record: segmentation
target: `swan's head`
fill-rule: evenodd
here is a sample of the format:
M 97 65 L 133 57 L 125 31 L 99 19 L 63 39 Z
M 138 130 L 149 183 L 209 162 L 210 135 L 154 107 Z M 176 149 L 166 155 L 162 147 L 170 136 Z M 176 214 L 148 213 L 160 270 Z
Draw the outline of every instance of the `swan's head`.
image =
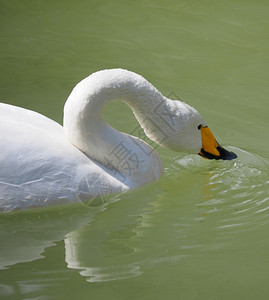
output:
M 158 116 L 158 128 L 150 132 L 145 128 L 147 135 L 161 145 L 172 150 L 181 152 L 196 153 L 205 158 L 212 159 L 219 159 L 228 160 L 238 157 L 233 152 L 229 152 L 219 145 L 200 113 L 197 110 L 183 102 L 179 101 L 174 101 L 167 99 L 169 104 L 169 110 L 166 105 L 164 112 L 164 110 L 158 114 L 157 109 L 155 112 Z

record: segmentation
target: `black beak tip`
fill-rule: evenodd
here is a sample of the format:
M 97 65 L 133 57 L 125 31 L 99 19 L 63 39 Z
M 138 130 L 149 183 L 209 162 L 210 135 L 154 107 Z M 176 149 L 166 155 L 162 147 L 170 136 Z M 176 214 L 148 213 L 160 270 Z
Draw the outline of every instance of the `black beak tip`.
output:
M 232 160 L 237 158 L 237 155 L 233 152 L 227 150 L 220 146 L 218 146 L 217 149 L 219 153 L 219 156 L 214 155 L 208 152 L 207 152 L 202 148 L 199 154 L 200 155 L 205 158 L 209 159 L 222 160 Z
M 232 160 L 237 158 L 237 156 L 234 152 L 230 151 L 228 151 L 220 146 L 218 147 L 217 148 L 218 152 L 219 150 L 220 155 L 219 159 L 226 160 Z

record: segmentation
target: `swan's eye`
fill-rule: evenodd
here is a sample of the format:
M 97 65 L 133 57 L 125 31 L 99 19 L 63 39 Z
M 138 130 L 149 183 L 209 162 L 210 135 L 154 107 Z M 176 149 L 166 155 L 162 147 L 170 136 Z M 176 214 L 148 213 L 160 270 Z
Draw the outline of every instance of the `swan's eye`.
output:
M 201 123 L 198 127 L 198 130 L 200 130 L 202 126 Z

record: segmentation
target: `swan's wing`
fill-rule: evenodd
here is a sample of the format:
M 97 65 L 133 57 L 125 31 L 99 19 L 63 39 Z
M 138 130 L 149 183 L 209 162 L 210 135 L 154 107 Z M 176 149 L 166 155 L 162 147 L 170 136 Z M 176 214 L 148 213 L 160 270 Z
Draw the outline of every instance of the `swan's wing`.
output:
M 113 192 L 125 189 L 124 185 L 110 175 L 96 163 L 92 161 L 76 148 L 68 142 L 65 138 L 62 126 L 55 122 L 35 112 L 4 104 L 0 104 L 0 211 L 37 206 L 42 206 L 52 204 L 74 202 L 97 196 L 102 194 L 102 186 L 112 188 Z
M 62 126 L 56 122 L 36 112 L 15 106 L 3 103 L 0 103 L 0 113 L 1 127 L 6 121 L 10 124 L 22 124 L 22 125 L 26 124 L 30 128 L 35 128 L 39 130 L 43 130 L 44 133 L 48 132 L 50 135 L 53 131 L 54 136 L 58 135 L 62 135 Z

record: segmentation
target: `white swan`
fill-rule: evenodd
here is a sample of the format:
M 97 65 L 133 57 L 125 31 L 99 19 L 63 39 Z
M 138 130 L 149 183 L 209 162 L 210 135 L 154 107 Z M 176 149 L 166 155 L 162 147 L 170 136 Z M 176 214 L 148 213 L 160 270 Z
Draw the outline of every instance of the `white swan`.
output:
M 205 157 L 219 159 L 230 159 L 237 156 L 221 148 L 214 138 L 198 111 L 183 102 L 171 100 L 163 96 L 160 92 L 141 76 L 130 71 L 119 69 L 113 69 L 96 72 L 78 83 L 68 98 L 64 108 L 64 123 L 63 127 L 57 123 L 35 112 L 6 104 L 0 104 L 0 211 L 7 211 L 64 203 L 69 203 L 92 199 L 105 193 L 124 191 L 144 185 L 160 178 L 163 172 L 163 167 L 159 156 L 150 146 L 140 139 L 118 131 L 111 127 L 103 120 L 101 113 L 103 106 L 110 101 L 117 100 L 123 101 L 128 104 L 148 137 L 160 145 L 174 150 L 200 154 Z

